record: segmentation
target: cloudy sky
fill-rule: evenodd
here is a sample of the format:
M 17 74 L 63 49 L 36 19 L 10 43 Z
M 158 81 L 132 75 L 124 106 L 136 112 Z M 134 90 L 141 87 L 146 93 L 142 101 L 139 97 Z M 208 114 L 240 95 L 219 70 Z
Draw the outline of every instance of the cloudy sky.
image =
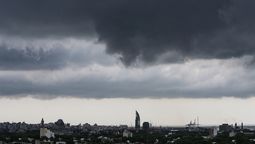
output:
M 240 0 L 151 0 L 78 0 L 74 1 L 66 0 L 1 0 L 0 6 L 0 110 L 9 106 L 10 112 L 4 114 L 0 121 L 23 121 L 36 122 L 42 115 L 50 120 L 59 117 L 67 119 L 74 123 L 93 121 L 103 124 L 118 124 L 123 123 L 131 125 L 133 116 L 133 111 L 137 109 L 141 111 L 145 117 L 158 125 L 180 125 L 199 115 L 206 124 L 216 124 L 222 122 L 244 121 L 250 124 L 255 124 L 255 118 L 243 117 L 252 106 L 255 94 L 255 66 L 255 24 L 254 13 L 255 1 L 251 0 L 244 1 Z M 127 115 L 123 116 L 122 121 L 112 121 L 116 116 L 120 107 Z M 212 118 L 217 112 L 219 107 L 223 108 L 225 113 L 236 113 L 230 116 L 223 114 L 216 119 Z M 110 117 L 108 121 L 96 114 L 101 112 L 107 113 Z M 86 109 L 84 113 L 91 118 L 79 117 L 80 109 Z M 168 110 L 169 117 L 157 114 L 164 109 Z M 38 115 L 22 117 L 17 113 L 34 113 Z M 35 107 L 45 107 L 45 111 L 30 110 Z M 70 106 L 59 110 L 65 104 Z M 238 111 L 237 107 L 243 107 L 242 111 Z M 176 108 L 180 113 L 172 111 Z M 13 113 L 13 118 L 8 114 Z

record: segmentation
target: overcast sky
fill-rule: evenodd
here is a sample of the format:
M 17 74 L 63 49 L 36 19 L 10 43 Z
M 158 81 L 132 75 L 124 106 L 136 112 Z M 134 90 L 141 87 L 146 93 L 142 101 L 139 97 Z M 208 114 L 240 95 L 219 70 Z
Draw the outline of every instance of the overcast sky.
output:
M 254 67 L 254 57 L 255 51 L 254 46 L 255 30 L 253 17 L 255 2 L 251 0 L 244 1 L 224 0 L 197 0 L 191 1 L 181 0 L 163 1 L 147 0 L 136 1 L 130 0 L 113 0 L 103 1 L 78 0 L 74 2 L 66 0 L 45 0 L 39 1 L 27 0 L 23 1 L 15 0 L 1 1 L 0 8 L 0 81 L 1 85 L 0 94 L 6 97 L 11 97 L 32 95 L 37 98 L 71 97 L 94 98 L 136 98 L 145 97 L 149 98 L 204 97 L 216 97 L 231 96 L 243 98 L 254 96 L 255 91 L 253 79 L 255 78 Z
M 245 98 L 253 98 L 255 94 L 255 69 L 254 65 L 255 45 L 255 22 L 254 15 L 255 0 L 249 0 L 138 0 L 77 0 L 73 1 L 67 0 L 1 0 L 0 6 L 0 97 L 16 99 L 30 97 L 40 100 L 54 100 L 58 98 L 90 98 L 94 99 L 111 98 L 125 98 L 134 100 L 142 98 L 158 100 L 162 98 L 207 99 L 220 99 L 226 97 Z

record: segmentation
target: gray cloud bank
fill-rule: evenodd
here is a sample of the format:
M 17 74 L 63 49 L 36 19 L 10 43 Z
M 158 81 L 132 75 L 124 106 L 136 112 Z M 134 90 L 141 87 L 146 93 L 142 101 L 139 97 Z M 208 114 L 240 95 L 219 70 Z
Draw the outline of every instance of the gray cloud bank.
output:
M 1 1 L 0 8 L 0 32 L 2 35 L 39 38 L 52 37 L 59 38 L 70 37 L 96 38 L 101 42 L 106 44 L 108 53 L 113 54 L 119 54 L 123 63 L 129 66 L 139 60 L 149 64 L 158 62 L 162 63 L 169 62 L 181 62 L 187 59 L 209 59 L 218 58 L 223 59 L 235 57 L 241 57 L 245 55 L 254 55 L 254 40 L 255 32 L 254 26 L 255 22 L 253 17 L 255 2 L 252 0 L 240 1 L 242 0 L 194 0 L 190 1 L 186 0 L 163 0 L 159 1 L 153 0 L 109 0 L 105 1 L 93 0 L 78 0 L 74 1 L 62 0 L 38 0 L 40 1 L 26 0 L 22 1 L 17 0 Z M 9 51 L 3 51 L 4 55 L 8 55 Z M 4 57 L 0 60 L 4 61 Z M 56 55 L 59 55 L 57 51 Z
M 116 66 L 108 66 L 92 65 L 76 70 L 70 69 L 51 71 L 14 71 L 6 73 L 3 70 L 0 74 L 0 81 L 1 85 L 0 90 L 0 95 L 3 97 L 18 97 L 29 96 L 42 99 L 47 99 L 59 97 L 96 98 L 178 98 L 182 97 L 189 98 L 210 98 L 231 97 L 246 98 L 254 96 L 255 91 L 254 86 L 255 70 L 242 67 L 242 64 L 250 61 L 250 57 L 244 57 L 240 59 L 205 61 L 194 61 L 183 64 L 167 65 L 159 65 L 144 69 L 127 69 Z
M 95 98 L 114 98 L 118 97 L 133 98 L 139 98 L 148 97 L 153 98 L 194 97 L 212 97 L 217 98 L 225 96 L 231 96 L 245 98 L 255 95 L 253 80 L 255 76 L 254 67 L 247 66 L 254 63 L 255 47 L 255 22 L 253 14 L 255 13 L 255 1 L 251 0 L 127 0 L 28 0 L 1 0 L 0 5 L 0 95 L 8 97 L 31 96 L 39 98 L 70 97 Z

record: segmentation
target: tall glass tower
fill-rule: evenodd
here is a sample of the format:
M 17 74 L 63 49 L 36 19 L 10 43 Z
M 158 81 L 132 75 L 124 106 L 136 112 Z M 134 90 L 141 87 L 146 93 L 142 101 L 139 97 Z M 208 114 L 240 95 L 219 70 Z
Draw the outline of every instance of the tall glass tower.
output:
M 140 128 L 140 116 L 138 112 L 136 111 L 135 125 L 135 128 L 138 129 Z

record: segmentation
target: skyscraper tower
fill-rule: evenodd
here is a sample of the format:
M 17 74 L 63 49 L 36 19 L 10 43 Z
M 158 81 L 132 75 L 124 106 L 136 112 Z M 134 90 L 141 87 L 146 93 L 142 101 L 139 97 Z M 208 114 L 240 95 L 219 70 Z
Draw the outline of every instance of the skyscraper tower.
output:
M 140 129 L 140 116 L 138 112 L 136 111 L 135 125 L 135 127 L 136 129 Z

